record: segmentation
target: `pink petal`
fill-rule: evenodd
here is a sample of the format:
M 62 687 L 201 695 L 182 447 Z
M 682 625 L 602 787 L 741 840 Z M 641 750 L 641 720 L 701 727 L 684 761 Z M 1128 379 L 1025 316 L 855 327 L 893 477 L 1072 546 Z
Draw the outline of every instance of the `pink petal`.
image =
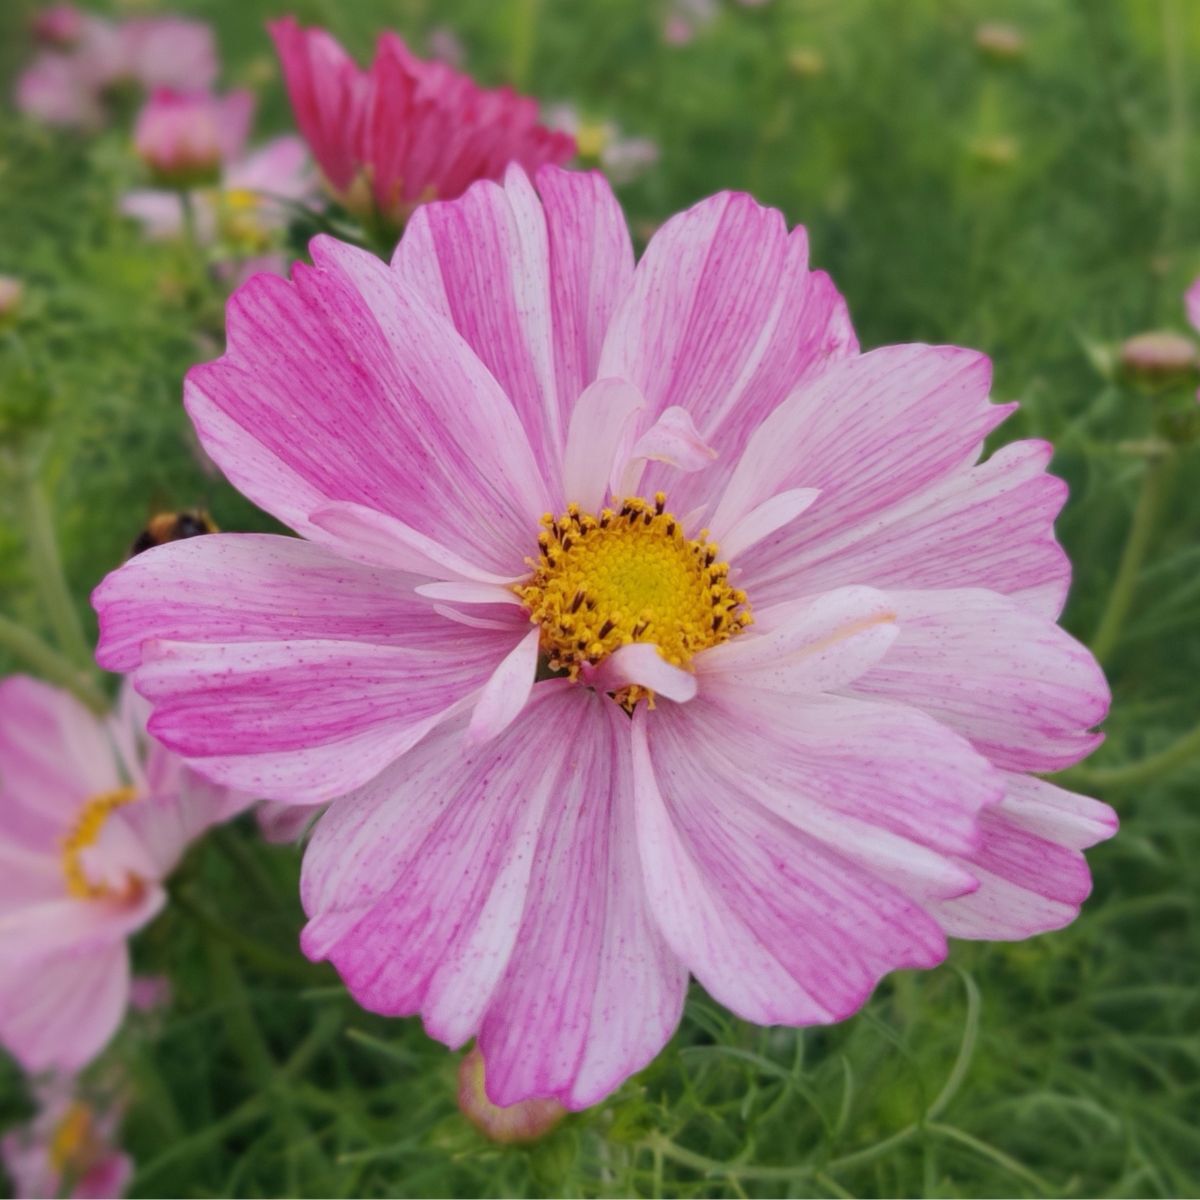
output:
M 705 682 L 705 691 L 742 683 L 758 688 L 791 693 L 832 691 L 850 683 L 881 660 L 897 635 L 895 610 L 887 595 L 869 588 L 849 587 L 768 610 L 754 626 L 737 638 L 707 650 L 698 660 L 697 668 Z
M 298 841 L 306 835 L 310 828 L 324 811 L 324 805 L 304 806 L 263 801 L 256 808 L 255 815 L 259 830 L 264 840 L 273 844 L 284 844 Z
M 767 771 L 772 789 L 803 798 L 782 761 L 762 758 L 744 736 L 754 725 L 736 722 L 736 712 L 701 702 L 634 715 L 634 765 L 637 793 L 637 831 L 651 908 L 669 944 L 710 993 L 738 1015 L 763 1024 L 809 1024 L 843 1019 L 862 1005 L 882 974 L 899 967 L 932 966 L 945 957 L 945 939 L 934 921 L 899 889 L 760 803 Z M 810 770 L 805 783 L 837 792 L 837 776 L 821 786 L 821 774 Z M 847 764 L 842 778 L 853 779 L 853 765 Z
M 524 919 L 506 972 L 493 995 L 478 1038 L 487 1066 L 487 1092 L 494 1103 L 509 1104 L 534 1096 L 553 1096 L 568 1108 L 577 1109 L 596 1103 L 657 1054 L 680 1020 L 687 975 L 659 935 L 640 885 L 628 743 L 630 722 L 615 704 L 575 688 L 564 705 L 573 717 L 570 758 L 550 758 L 557 770 L 570 764 L 544 820 L 531 875 Z M 544 742 L 538 759 L 544 761 L 551 744 Z
M 614 692 L 624 687 L 637 684 L 647 687 L 668 700 L 684 703 L 694 698 L 697 692 L 697 679 L 693 673 L 668 663 L 654 643 L 632 643 L 619 648 L 587 674 L 589 684 L 600 692 Z
M 122 786 L 118 765 L 103 724 L 69 693 L 29 677 L 17 675 L 0 680 L 0 835 L 32 850 L 56 853 L 59 838 L 89 798 Z
M 393 259 L 394 271 L 438 312 L 451 321 L 510 397 L 550 481 L 560 487 L 558 472 L 573 404 L 593 377 L 604 328 L 632 273 L 632 253 L 623 218 L 610 190 L 600 177 L 545 169 L 538 176 L 541 200 L 519 167 L 511 167 L 502 187 L 486 181 L 474 184 L 455 202 L 423 205 L 414 214 Z
M 990 362 L 980 354 L 957 347 L 889 346 L 831 366 L 823 375 L 799 388 L 753 432 L 712 517 L 713 527 L 731 526 L 775 493 L 794 487 L 820 488 L 822 496 L 795 533 L 800 546 L 862 521 L 976 459 L 984 437 L 1012 408 L 989 404 Z
M 80 954 L 63 954 L 39 963 L 37 967 L 0 973 L 0 1042 L 30 1073 L 53 1069 L 74 1073 L 91 1063 L 115 1033 L 127 1008 L 130 982 L 128 947 L 123 939 L 105 947 Z
M 743 515 L 724 532 L 718 525 L 713 531 L 725 558 L 736 558 L 751 547 L 790 523 L 807 510 L 820 496 L 820 489 L 798 488 L 779 492 Z
M 263 194 L 269 200 L 276 198 L 288 200 L 302 201 L 313 195 L 314 183 L 309 156 L 303 141 L 295 136 L 284 136 L 270 140 L 227 168 L 222 185 L 228 189 L 244 189 Z
M 702 440 L 720 450 L 720 464 L 692 480 L 682 480 L 665 466 L 649 471 L 645 491 L 665 490 L 675 511 L 688 510 L 711 492 L 711 479 L 728 474 L 751 432 L 797 384 L 831 362 L 857 351 L 844 304 L 825 275 L 807 270 L 807 244 L 803 229 L 788 235 L 781 215 L 740 194 L 722 193 L 669 220 L 653 237 L 635 273 L 632 290 L 615 315 L 607 333 L 598 373 L 626 378 L 644 393 L 655 418 L 673 405 L 687 409 Z
M 709 465 L 717 456 L 717 451 L 702 439 L 687 409 L 677 406 L 670 406 L 663 411 L 656 422 L 637 440 L 630 455 L 634 458 L 666 463 L 686 473 L 698 471 Z
M 1012 600 L 989 592 L 965 589 L 939 592 L 889 592 L 895 604 L 900 635 L 884 660 L 854 684 L 854 691 L 864 696 L 894 700 L 922 708 L 969 739 L 997 765 L 1016 771 L 1052 772 L 1066 768 L 1089 754 L 1103 738 L 1090 730 L 1105 717 L 1110 694 L 1103 674 L 1090 653 L 1062 629 Z
M 1060 613 L 1070 579 L 1070 564 L 1054 536 L 1053 523 L 1066 497 L 1066 484 L 1044 472 L 1053 450 L 1046 442 L 1024 441 L 1003 447 L 982 463 L 962 467 L 933 484 L 901 498 L 878 513 L 813 537 L 807 519 L 738 559 L 744 576 L 753 577 L 755 604 L 779 602 L 794 595 L 797 588 L 820 591 L 852 580 L 890 589 L 980 587 L 1010 595 L 1052 620 Z
M 1185 306 L 1188 319 L 1195 329 L 1200 330 L 1200 277 L 1190 287 L 1185 295 Z
M 135 190 L 126 193 L 120 198 L 119 207 L 122 213 L 141 223 L 148 237 L 157 240 L 166 240 L 180 236 L 184 228 L 182 204 L 178 193 L 153 190 Z
M 625 455 L 621 449 L 631 441 L 632 424 L 644 406 L 644 397 L 624 380 L 605 378 L 591 383 L 579 397 L 571 414 L 563 466 L 564 494 L 568 503 L 575 502 L 586 512 L 598 512 L 603 505 L 609 490 L 609 482 Z
M 501 576 L 520 573 L 539 515 L 549 507 L 537 467 L 513 409 L 489 374 L 448 324 L 431 311 L 372 255 L 323 237 L 311 243 L 316 268 L 294 267 L 292 284 L 263 274 L 250 280 L 231 298 L 227 313 L 229 349 L 223 358 L 190 371 L 184 398 L 206 450 L 239 490 L 301 532 L 315 535 L 310 515 L 330 502 L 347 501 L 389 515 Z
M 1007 775 L 1008 791 L 1002 803 L 982 816 L 983 841 L 978 850 L 964 859 L 964 865 L 980 880 L 980 887 L 972 894 L 938 903 L 933 911 L 950 935 L 965 938 L 1020 939 L 1065 926 L 1074 919 L 1091 889 L 1090 873 L 1080 849 L 1116 832 L 1116 817 L 1105 804 L 1066 792 L 1044 781 L 1018 775 Z
M 540 630 L 534 627 L 500 664 L 482 689 L 468 726 L 467 736 L 468 742 L 481 743 L 496 737 L 516 719 L 529 697 L 533 686 L 538 663 Z

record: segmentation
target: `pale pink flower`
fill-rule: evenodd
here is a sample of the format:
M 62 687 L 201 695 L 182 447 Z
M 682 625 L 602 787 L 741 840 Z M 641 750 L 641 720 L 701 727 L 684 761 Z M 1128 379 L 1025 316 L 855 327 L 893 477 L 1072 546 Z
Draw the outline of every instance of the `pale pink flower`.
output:
M 562 103 L 547 109 L 546 118 L 548 125 L 571 135 L 575 141 L 579 160 L 586 165 L 599 165 L 611 182 L 619 185 L 633 182 L 658 162 L 660 152 L 657 143 L 648 138 L 628 136 L 612 121 L 586 119 L 574 105 Z
M 0 275 L 0 324 L 16 316 L 21 307 L 25 291 L 24 282 L 15 276 Z
M 119 1026 L 131 994 L 128 937 L 153 918 L 166 900 L 162 882 L 190 841 L 207 827 L 234 814 L 247 802 L 199 778 L 144 732 L 145 704 L 127 687 L 110 719 L 96 718 L 68 694 L 29 677 L 13 676 L 0 682 L 0 1042 L 28 1071 L 80 1069 L 99 1053 Z
M 719 11 L 717 0 L 671 0 L 662 28 L 663 41 L 668 45 L 679 46 L 689 44 L 701 32 L 708 28 L 716 19 Z
M 205 447 L 235 486 L 301 536 L 218 534 L 163 546 L 131 560 L 96 589 L 103 666 L 129 672 L 155 709 L 150 729 L 212 779 L 280 802 L 329 805 L 305 850 L 306 954 L 334 962 L 358 1001 L 376 1013 L 422 1015 L 428 1033 L 454 1047 L 478 1036 L 494 1104 L 551 1096 L 570 1109 L 593 1104 L 654 1057 L 679 1022 L 689 972 L 740 1017 L 769 1025 L 835 1022 L 858 1010 L 887 971 L 940 963 L 948 936 L 1016 939 L 1070 923 L 1091 886 L 1081 849 L 1113 833 L 1109 808 L 1038 779 L 1088 755 L 1109 699 L 1094 658 L 1056 625 L 1070 575 L 1052 523 L 1066 496 L 1044 442 L 1015 442 L 980 462 L 983 440 L 1015 407 L 989 403 L 990 363 L 981 353 L 911 344 L 860 354 L 844 303 L 825 274 L 808 270 L 806 235 L 746 195 L 721 193 L 663 224 L 637 267 L 621 211 L 599 174 L 511 169 L 505 180 L 417 210 L 391 262 L 322 236 L 290 282 L 260 275 L 229 301 L 227 354 L 189 372 L 184 401 Z
M 294 135 L 274 139 L 226 164 L 217 185 L 192 192 L 198 240 L 205 245 L 219 245 L 229 252 L 215 263 L 216 270 L 231 285 L 239 284 L 259 270 L 284 275 L 288 261 L 277 247 L 292 215 L 292 206 L 312 199 L 316 185 L 305 144 Z M 120 211 L 141 223 L 148 237 L 157 240 L 180 238 L 185 229 L 183 201 L 175 190 L 139 189 L 125 194 L 120 200 Z
M 466 50 L 461 40 L 451 27 L 443 25 L 436 27 L 429 32 L 427 39 L 427 46 L 430 57 L 455 69 L 462 69 L 466 60 Z
M 174 187 L 195 185 L 215 178 L 223 166 L 243 153 L 256 102 L 252 93 L 241 89 L 219 96 L 204 92 L 179 92 L 159 87 L 151 95 L 139 113 L 134 130 L 134 145 L 137 155 L 158 180 Z
M 273 844 L 293 843 L 303 838 L 326 807 L 322 804 L 312 806 L 291 804 L 273 801 L 263 801 L 256 806 L 255 815 L 260 833 L 264 840 Z
M 80 14 L 78 32 L 68 49 L 43 51 L 18 78 L 14 95 L 18 110 L 48 124 L 94 128 L 105 121 L 105 97 L 112 89 L 130 85 L 148 92 L 160 87 L 186 91 L 203 91 L 210 88 L 217 75 L 218 63 L 212 30 L 206 23 L 184 18 L 167 16 L 114 23 L 90 14 Z
M 303 29 L 290 17 L 269 24 L 282 64 L 296 121 L 335 196 L 349 209 L 393 226 L 402 223 L 415 206 L 433 198 L 456 198 L 473 180 L 498 178 L 511 161 L 529 168 L 567 160 L 575 150 L 571 137 L 538 124 L 537 102 L 505 88 L 486 91 L 445 63 L 417 59 L 395 33 L 381 34 L 370 69 L 360 69 L 331 35 L 322 29 Z
M 64 1196 L 74 1200 L 106 1200 L 123 1195 L 133 1175 L 133 1161 L 116 1143 L 123 1107 L 110 1097 L 86 1095 L 77 1080 L 54 1078 L 37 1089 L 38 1110 L 32 1121 L 5 1134 L 0 1140 L 0 1158 L 12 1185 L 13 1195 L 31 1200 L 49 1200 Z

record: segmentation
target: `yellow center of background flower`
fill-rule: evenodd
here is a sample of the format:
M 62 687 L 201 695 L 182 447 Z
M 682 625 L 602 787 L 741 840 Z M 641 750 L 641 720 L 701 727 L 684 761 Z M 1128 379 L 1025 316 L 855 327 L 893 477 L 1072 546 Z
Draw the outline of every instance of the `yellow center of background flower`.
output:
M 89 1106 L 76 1100 L 70 1106 L 53 1131 L 49 1147 L 49 1156 L 52 1168 L 58 1174 L 76 1176 L 86 1173 L 97 1157 L 100 1149 L 95 1133 L 93 1115 Z
M 684 536 L 679 520 L 665 509 L 665 496 L 659 492 L 652 503 L 637 497 L 625 500 L 619 509 L 604 509 L 597 517 L 571 505 L 561 517 L 543 516 L 539 559 L 529 561 L 534 575 L 514 589 L 541 630 L 541 649 L 549 667 L 576 679 L 584 662 L 597 664 L 618 648 L 636 642 L 654 643 L 667 662 L 687 668 L 696 653 L 738 634 L 752 620 L 745 593 L 728 584 L 729 564 L 717 561 L 718 546 L 708 541 L 705 529 L 694 540 Z
M 82 852 L 97 841 L 105 822 L 114 810 L 134 800 L 137 792 L 131 786 L 95 796 L 84 805 L 75 823 L 62 842 L 62 867 L 69 895 L 82 899 L 102 899 L 113 895 L 112 889 L 106 885 L 93 883 L 88 876 L 81 858 Z

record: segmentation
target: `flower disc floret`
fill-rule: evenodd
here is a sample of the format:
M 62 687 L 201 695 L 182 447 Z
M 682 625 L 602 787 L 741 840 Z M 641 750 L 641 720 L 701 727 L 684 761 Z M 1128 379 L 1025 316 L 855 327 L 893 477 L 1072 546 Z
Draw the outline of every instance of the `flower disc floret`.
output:
M 688 668 L 694 655 L 741 632 L 752 620 L 745 593 L 729 585 L 729 564 L 717 560 L 719 548 L 702 529 L 696 538 L 687 538 L 677 517 L 665 509 L 666 496 L 659 492 L 652 502 L 636 497 L 625 499 L 619 509 L 605 508 L 597 517 L 572 504 L 562 516 L 544 515 L 538 560 L 528 560 L 534 571 L 530 579 L 514 589 L 541 630 L 541 649 L 549 667 L 576 679 L 585 663 L 595 665 L 622 646 L 637 642 L 654 642 L 665 660 L 677 667 Z
M 69 894 L 80 899 L 103 899 L 112 895 L 112 889 L 106 884 L 92 882 L 82 860 L 83 852 L 97 841 L 104 825 L 113 812 L 136 799 L 136 790 L 131 787 L 125 787 L 93 797 L 85 804 L 74 824 L 62 841 L 62 867 Z

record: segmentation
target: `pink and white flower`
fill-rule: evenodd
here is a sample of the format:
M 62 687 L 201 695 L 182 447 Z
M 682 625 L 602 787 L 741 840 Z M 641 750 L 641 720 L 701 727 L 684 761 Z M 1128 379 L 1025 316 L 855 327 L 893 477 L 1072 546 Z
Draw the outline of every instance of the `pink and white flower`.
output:
M 1035 777 L 1076 763 L 1095 747 L 1109 692 L 1092 656 L 1056 625 L 1070 575 L 1052 523 L 1066 496 L 1044 442 L 1017 442 L 980 461 L 983 440 L 1015 407 L 990 403 L 988 359 L 954 346 L 903 345 L 860 353 L 843 300 L 823 272 L 809 270 L 805 234 L 743 194 L 718 194 L 662 225 L 637 267 L 621 211 L 601 176 L 543 168 L 534 185 L 519 168 L 415 213 L 390 263 L 324 236 L 289 281 L 259 276 L 229 301 L 227 354 L 190 372 L 184 401 L 206 449 L 236 486 L 301 537 L 219 534 L 160 547 L 130 561 L 96 589 L 103 666 L 129 672 L 154 709 L 150 730 L 216 782 L 295 805 L 331 802 L 307 845 L 302 884 L 305 953 L 334 962 L 358 1001 L 376 1013 L 423 1016 L 428 1033 L 454 1047 L 478 1036 L 494 1104 L 551 1096 L 572 1109 L 595 1103 L 656 1055 L 679 1021 L 689 971 L 723 1004 L 750 1021 L 801 1025 L 839 1020 L 858 1010 L 887 971 L 940 963 L 948 937 L 1021 938 L 1071 922 L 1091 884 L 1082 849 L 1114 832 L 1111 810 Z
M 134 131 L 134 147 L 140 159 L 160 181 L 173 187 L 190 187 L 215 178 L 224 164 L 240 154 L 248 136 L 255 104 L 253 93 L 241 89 L 220 97 L 206 92 L 187 93 L 159 87 L 152 94 L 138 115 Z
M 38 1111 L 31 1122 L 0 1137 L 0 1158 L 12 1185 L 13 1195 L 33 1200 L 67 1197 L 71 1200 L 109 1200 L 123 1195 L 133 1175 L 133 1160 L 119 1148 L 116 1140 L 123 1107 L 111 1098 L 86 1095 L 78 1081 L 58 1077 L 38 1088 Z
M 154 918 L 166 900 L 162 884 L 191 840 L 206 828 L 235 814 L 247 802 L 193 774 L 179 758 L 145 735 L 146 704 L 127 687 L 114 714 L 106 720 L 95 717 L 67 693 L 25 676 L 12 676 L 0 682 L 0 1043 L 29 1071 L 77 1071 L 100 1053 L 119 1025 L 130 998 L 129 936 Z
M 71 3 L 56 3 L 40 10 L 33 17 L 29 24 L 35 40 L 44 45 L 60 49 L 67 49 L 78 43 L 85 33 L 87 19 L 82 11 Z
M 64 48 L 43 50 L 17 80 L 15 98 L 19 111 L 48 124 L 93 128 L 103 123 L 106 115 L 104 99 L 114 89 L 129 85 L 149 92 L 162 87 L 188 92 L 209 90 L 219 70 L 212 28 L 201 21 L 171 16 L 138 19 L 117 23 L 76 11 L 77 20 L 68 22 L 73 35 L 69 43 L 57 43 Z M 67 29 L 67 17 L 59 15 L 52 28 Z
M 434 198 L 453 199 L 477 179 L 497 179 L 511 161 L 532 170 L 542 164 L 563 162 L 575 152 L 572 138 L 538 124 L 537 102 L 505 88 L 485 90 L 444 62 L 419 60 L 396 34 L 384 32 L 378 40 L 373 63 L 362 71 L 326 30 L 301 28 L 290 16 L 268 25 L 279 53 L 296 121 L 336 198 L 350 210 L 398 227 L 417 205 Z

